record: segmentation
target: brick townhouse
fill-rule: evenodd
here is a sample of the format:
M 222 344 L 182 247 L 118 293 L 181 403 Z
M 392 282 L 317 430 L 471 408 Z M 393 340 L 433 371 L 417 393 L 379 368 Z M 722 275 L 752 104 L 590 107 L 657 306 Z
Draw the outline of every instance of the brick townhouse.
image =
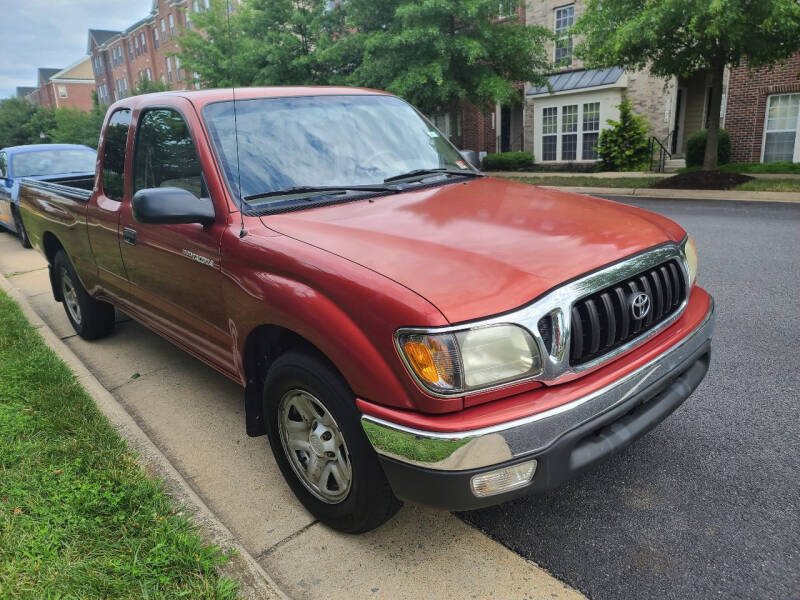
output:
M 630 99 L 636 112 L 648 120 L 651 135 L 661 142 L 674 157 L 684 157 L 688 136 L 705 127 L 708 116 L 710 73 L 702 73 L 690 78 L 657 78 L 646 71 L 628 71 L 620 67 L 587 70 L 573 54 L 574 40 L 567 32 L 584 9 L 584 2 L 566 3 L 562 0 L 531 0 L 527 3 L 526 23 L 543 26 L 556 33 L 556 41 L 548 43 L 548 51 L 555 66 L 548 78 L 549 86 L 537 87 L 526 84 L 524 105 L 512 107 L 497 107 L 499 140 L 512 140 L 509 149 L 523 148 L 534 155 L 535 162 L 543 164 L 592 163 L 597 160 L 596 146 L 600 131 L 607 127 L 607 120 L 619 118 L 618 106 L 624 94 Z M 511 114 L 504 117 L 503 111 Z
M 724 126 L 731 136 L 732 144 L 732 161 L 749 162 L 800 161 L 800 138 L 797 134 L 800 127 L 800 54 L 796 54 L 782 64 L 750 71 L 746 65 L 731 69 Z
M 77 62 L 63 69 L 53 68 L 38 68 L 37 79 L 38 86 L 34 88 L 18 88 L 17 92 L 20 96 L 20 90 L 26 90 L 24 97 L 35 105 L 53 109 L 63 107 L 69 107 L 87 111 L 91 109 L 93 104 L 92 92 L 95 88 L 95 83 L 89 58 L 85 57 Z
M 87 51 L 90 55 L 100 104 L 109 104 L 130 94 L 133 88 L 142 80 L 159 81 L 174 89 L 186 89 L 194 86 L 192 74 L 187 74 L 174 54 L 179 50 L 176 39 L 184 28 L 192 28 L 191 15 L 209 8 L 209 0 L 154 0 L 150 14 L 123 31 L 89 30 Z

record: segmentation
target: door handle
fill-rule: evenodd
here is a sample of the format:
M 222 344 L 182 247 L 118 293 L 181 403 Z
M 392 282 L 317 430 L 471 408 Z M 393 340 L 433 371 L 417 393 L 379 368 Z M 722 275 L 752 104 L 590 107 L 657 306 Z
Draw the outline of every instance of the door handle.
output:
M 130 245 L 136 245 L 136 231 L 130 228 L 123 228 L 123 240 Z

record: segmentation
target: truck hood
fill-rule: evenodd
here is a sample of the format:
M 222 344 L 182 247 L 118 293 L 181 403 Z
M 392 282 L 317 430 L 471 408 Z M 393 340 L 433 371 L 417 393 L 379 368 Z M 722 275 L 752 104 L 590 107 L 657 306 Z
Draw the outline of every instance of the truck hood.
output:
M 476 319 L 517 308 L 565 281 L 653 246 L 682 239 L 684 230 L 669 220 L 649 212 L 609 201 L 489 177 L 361 201 L 263 217 L 262 222 L 269 228 L 365 266 L 418 293 L 436 306 L 450 323 Z

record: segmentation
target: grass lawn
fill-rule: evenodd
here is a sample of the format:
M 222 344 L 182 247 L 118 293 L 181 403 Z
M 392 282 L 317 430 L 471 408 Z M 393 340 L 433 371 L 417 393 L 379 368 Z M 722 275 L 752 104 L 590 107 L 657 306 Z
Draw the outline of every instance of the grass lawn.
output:
M 227 560 L 220 550 L 204 543 L 186 516 L 174 506 L 158 484 L 145 473 L 126 446 L 92 402 L 66 365 L 48 348 L 11 299 L 0 290 L 0 598 L 30 599 L 57 598 L 195 598 L 226 599 L 236 597 L 237 583 L 218 575 L 216 568 Z
M 535 177 L 525 177 L 503 176 L 503 178 L 532 185 L 564 187 L 592 187 L 615 188 L 646 188 L 663 179 L 650 177 L 606 178 L 593 177 L 588 176 L 552 177 L 547 176 Z M 738 186 L 732 189 L 738 191 L 764 191 L 787 192 L 800 192 L 800 179 L 756 179 Z

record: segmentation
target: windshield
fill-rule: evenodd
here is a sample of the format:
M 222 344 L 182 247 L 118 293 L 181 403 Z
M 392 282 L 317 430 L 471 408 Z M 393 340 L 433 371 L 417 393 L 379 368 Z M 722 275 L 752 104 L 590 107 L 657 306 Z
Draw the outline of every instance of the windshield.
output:
M 241 196 L 245 198 L 302 187 L 323 187 L 377 185 L 389 178 L 420 169 L 442 169 L 474 173 L 457 150 L 407 103 L 395 97 L 374 95 L 320 96 L 237 100 L 235 120 L 232 101 L 209 104 L 203 112 L 217 154 L 231 190 L 239 197 L 239 175 L 237 171 L 237 142 L 235 132 L 238 124 L 238 144 L 241 186 Z M 268 197 L 248 203 L 261 205 L 278 201 Z
M 13 156 L 12 161 L 13 177 L 26 177 L 75 173 L 83 173 L 94 172 L 96 160 L 96 151 L 88 149 L 53 149 L 20 153 Z

